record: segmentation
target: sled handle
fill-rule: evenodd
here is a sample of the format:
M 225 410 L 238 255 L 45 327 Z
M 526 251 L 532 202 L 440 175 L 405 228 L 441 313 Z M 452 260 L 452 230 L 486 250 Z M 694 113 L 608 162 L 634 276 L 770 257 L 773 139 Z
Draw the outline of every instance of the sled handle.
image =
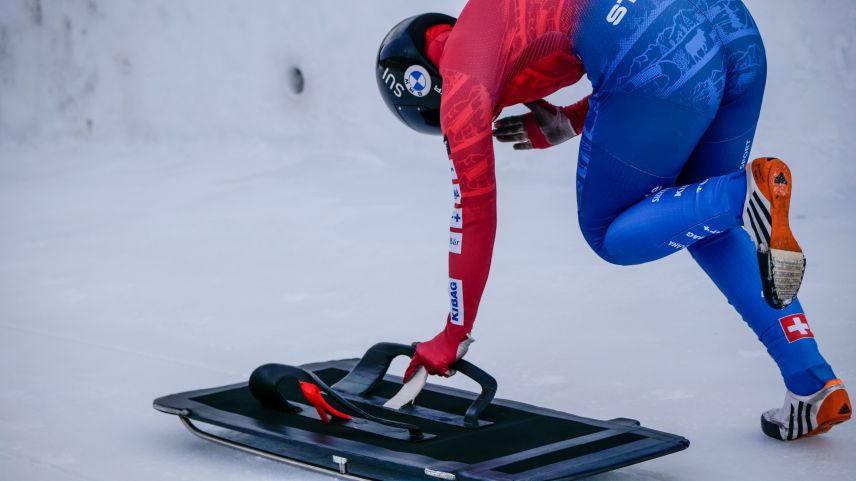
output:
M 415 353 L 415 345 L 408 345 L 382 342 L 371 347 L 359 361 L 346 377 L 342 379 L 332 387 L 336 390 L 357 396 L 366 396 L 372 392 L 384 378 L 392 362 L 396 357 L 404 355 L 412 358 Z M 464 426 L 471 428 L 479 428 L 479 418 L 492 401 L 497 389 L 497 382 L 491 375 L 468 361 L 460 360 L 450 366 L 451 369 L 463 374 L 477 383 L 481 388 L 481 392 L 468 408 L 464 416 Z

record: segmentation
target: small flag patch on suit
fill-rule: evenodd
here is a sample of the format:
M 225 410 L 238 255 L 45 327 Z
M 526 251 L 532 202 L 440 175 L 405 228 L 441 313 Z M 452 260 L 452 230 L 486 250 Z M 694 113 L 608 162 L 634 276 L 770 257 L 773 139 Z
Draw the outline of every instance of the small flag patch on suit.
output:
M 815 338 L 807 322 L 805 314 L 795 314 L 778 319 L 789 343 L 792 343 L 799 340 L 807 338 Z
M 461 208 L 455 208 L 452 215 L 450 225 L 452 228 L 463 229 L 463 214 Z

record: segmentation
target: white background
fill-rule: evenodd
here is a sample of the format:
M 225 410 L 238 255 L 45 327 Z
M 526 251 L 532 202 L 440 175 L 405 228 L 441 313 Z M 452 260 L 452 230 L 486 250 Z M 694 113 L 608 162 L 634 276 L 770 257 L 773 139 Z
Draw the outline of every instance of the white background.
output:
M 401 18 L 430 8 L 456 15 L 463 2 L 346 2 L 155 0 L 0 0 L 0 478 L 12 480 L 65 480 L 326 479 L 316 475 L 208 444 L 187 434 L 176 420 L 151 409 L 151 399 L 173 392 L 239 382 L 262 362 L 299 363 L 359 355 L 375 341 L 422 341 L 441 329 L 447 307 L 446 268 L 450 190 L 446 153 L 438 139 L 409 132 L 385 110 L 376 91 L 373 61 L 380 38 Z M 649 265 L 622 269 L 602 262 L 584 243 L 575 221 L 576 140 L 549 151 L 518 153 L 497 145 L 500 224 L 492 271 L 468 358 L 497 376 L 501 396 L 597 418 L 632 417 L 651 427 L 686 435 L 693 443 L 688 451 L 598 477 L 602 480 L 849 480 L 856 471 L 856 423 L 842 426 L 822 437 L 784 445 L 760 433 L 759 413 L 781 403 L 784 390 L 778 371 L 754 336 L 685 252 Z M 795 176 L 794 229 L 808 255 L 808 271 L 801 297 L 824 354 L 845 382 L 856 383 L 856 334 L 853 241 L 856 236 L 856 139 L 856 4 L 850 0 L 746 0 L 765 36 L 770 66 L 768 91 L 753 155 L 778 155 L 790 162 Z M 305 73 L 306 90 L 297 96 L 290 89 L 289 72 L 295 65 Z M 571 103 L 587 93 L 585 84 L 565 91 L 552 100 Z

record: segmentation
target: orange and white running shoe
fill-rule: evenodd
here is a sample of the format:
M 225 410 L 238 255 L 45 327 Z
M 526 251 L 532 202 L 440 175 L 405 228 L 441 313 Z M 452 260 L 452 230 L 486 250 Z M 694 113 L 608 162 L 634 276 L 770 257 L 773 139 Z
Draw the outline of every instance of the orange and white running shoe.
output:
M 790 170 L 784 162 L 776 158 L 759 158 L 752 161 L 746 166 L 747 176 L 747 192 L 743 214 L 744 228 L 755 243 L 761 273 L 764 298 L 771 307 L 781 310 L 791 304 L 796 296 L 802 282 L 806 263 L 805 257 L 790 228 L 788 219 L 792 187 L 792 179 Z
M 841 380 L 835 379 L 828 382 L 822 389 L 815 393 L 807 396 L 800 396 L 788 391 L 786 395 L 783 407 L 765 412 L 761 417 L 762 432 L 773 438 L 786 441 L 794 440 L 828 432 L 835 425 L 850 420 L 852 412 L 852 406 L 847 392 Z

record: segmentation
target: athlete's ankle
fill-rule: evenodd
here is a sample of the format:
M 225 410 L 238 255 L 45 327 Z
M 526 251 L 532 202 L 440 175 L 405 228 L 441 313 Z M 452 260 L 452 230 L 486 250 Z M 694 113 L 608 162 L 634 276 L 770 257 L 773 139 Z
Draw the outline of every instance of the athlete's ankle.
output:
M 787 389 L 796 395 L 805 396 L 813 394 L 822 389 L 830 381 L 837 378 L 832 369 L 828 364 L 821 364 L 791 374 L 784 378 Z

